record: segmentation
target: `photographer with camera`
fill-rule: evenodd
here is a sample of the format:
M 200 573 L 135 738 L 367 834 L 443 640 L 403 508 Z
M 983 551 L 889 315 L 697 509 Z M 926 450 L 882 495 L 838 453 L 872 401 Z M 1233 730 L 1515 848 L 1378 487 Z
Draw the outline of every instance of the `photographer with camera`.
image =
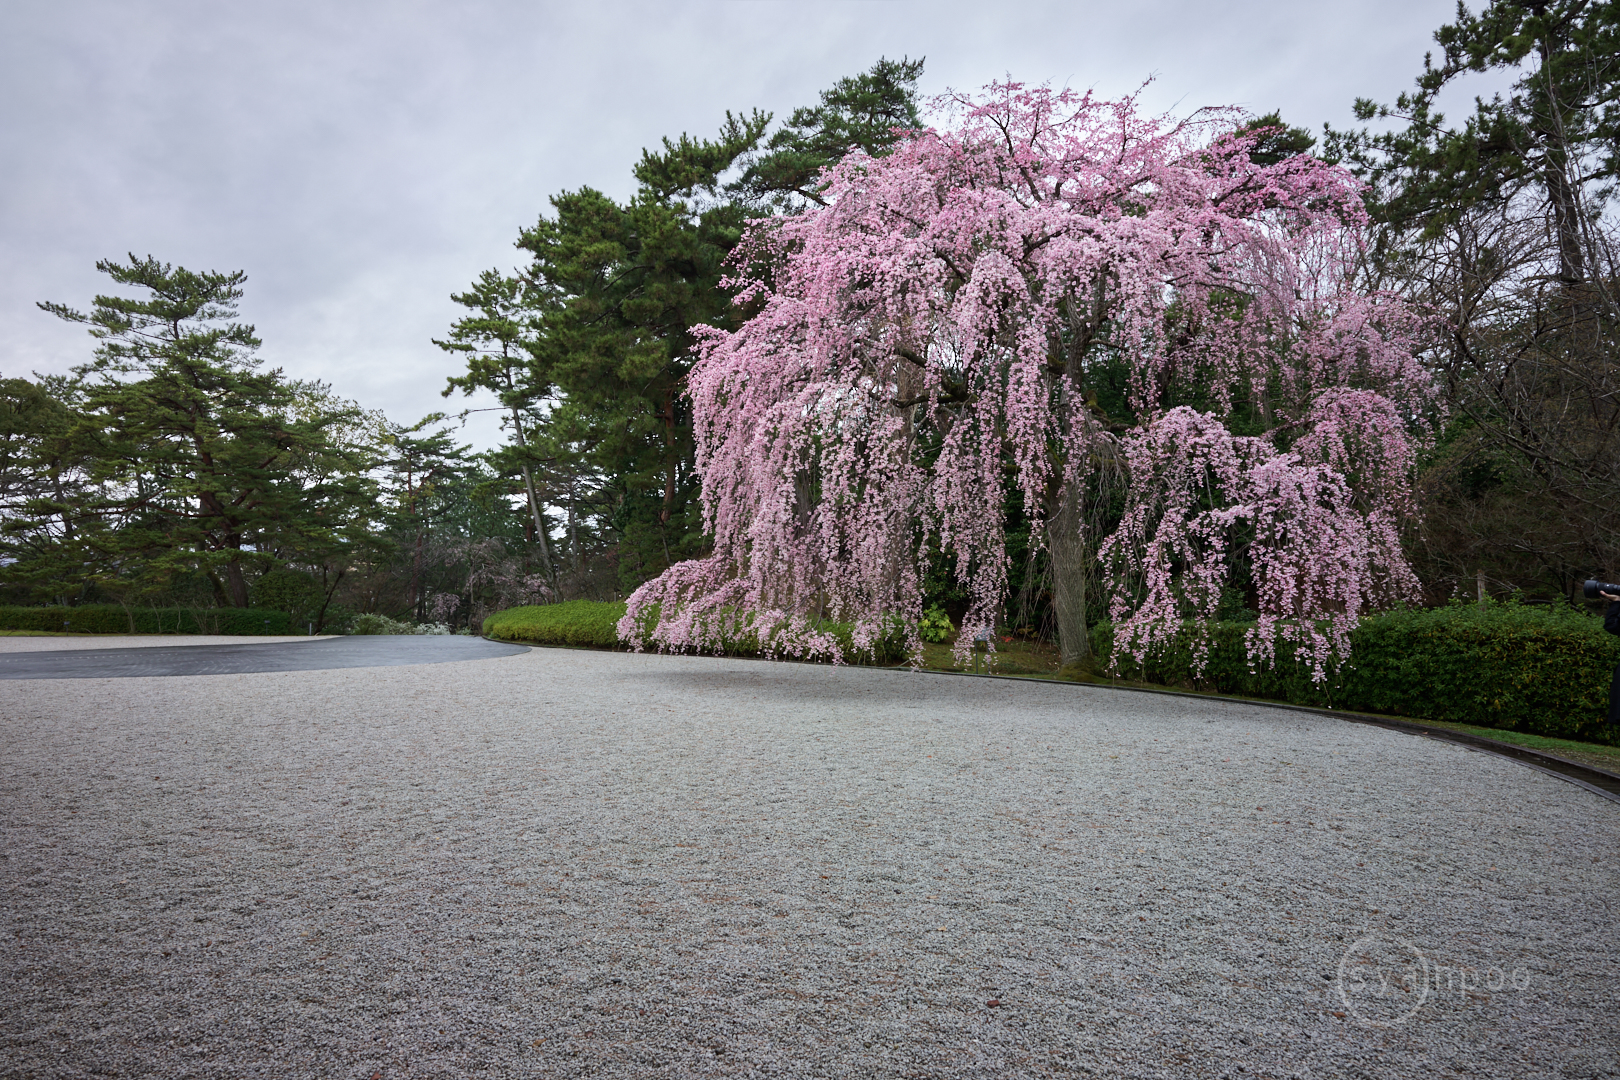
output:
M 1604 629 L 1611 634 L 1620 635 L 1620 585 L 1594 580 L 1586 580 L 1583 592 L 1587 599 L 1604 599 L 1608 601 L 1604 619 Z M 1617 666 L 1611 685 L 1608 724 L 1612 727 L 1620 722 L 1620 666 Z

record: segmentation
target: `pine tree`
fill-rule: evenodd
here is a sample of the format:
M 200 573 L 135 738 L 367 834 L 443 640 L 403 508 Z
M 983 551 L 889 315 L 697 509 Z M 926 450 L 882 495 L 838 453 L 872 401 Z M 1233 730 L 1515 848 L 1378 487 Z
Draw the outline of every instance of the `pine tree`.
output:
M 1494 0 L 1475 14 L 1463 7 L 1433 35 L 1442 55 L 1426 57 L 1415 88 L 1387 106 L 1359 99 L 1356 114 L 1386 129 L 1328 133 L 1327 156 L 1344 158 L 1368 181 L 1379 246 L 1371 265 L 1384 285 L 1409 294 L 1445 321 L 1445 338 L 1428 358 L 1446 383 L 1451 420 L 1425 478 L 1425 569 L 1434 599 L 1487 577 L 1503 586 L 1569 596 L 1580 580 L 1620 561 L 1620 266 L 1620 231 L 1607 207 L 1620 175 L 1620 3 L 1615 0 Z M 1504 74 L 1513 80 L 1505 92 L 1481 98 L 1455 123 L 1437 109 L 1442 93 L 1462 91 L 1471 75 Z
M 441 348 L 464 356 L 468 365 L 465 374 L 449 378 L 443 396 L 487 390 L 497 397 L 504 427 L 511 433 L 513 444 L 503 458 L 520 474 L 543 574 L 555 584 L 556 575 L 541 496 L 535 480 L 535 459 L 530 447 L 533 409 L 551 390 L 548 380 L 536 371 L 534 354 L 536 310 L 542 304 L 531 296 L 534 286 L 518 276 L 507 277 L 492 269 L 484 272 L 469 291 L 450 298 L 472 312 L 455 323 L 446 339 L 433 341 Z
M 77 522 L 75 532 L 25 570 L 92 581 L 103 591 L 126 599 L 146 598 L 186 574 L 205 574 L 221 605 L 247 607 L 251 572 L 275 563 L 272 548 L 331 539 L 366 495 L 358 477 L 370 463 L 352 460 L 328 438 L 328 429 L 344 419 L 345 411 L 301 410 L 298 388 L 277 369 L 264 370 L 254 354 L 260 344 L 252 326 L 235 321 L 245 273 L 198 273 L 132 255 L 127 264 L 104 260 L 96 266 L 117 284 L 144 291 L 143 297 L 96 296 L 89 314 L 52 302 L 38 306 L 68 321 L 84 324 L 99 343 L 93 361 L 74 369 L 81 399 L 69 439 L 85 466 L 85 489 L 61 508 Z M 333 457 L 346 459 L 345 468 L 330 469 Z
M 1383 133 L 1329 131 L 1329 154 L 1348 158 L 1376 183 L 1377 213 L 1384 221 L 1434 238 L 1477 206 L 1503 206 L 1529 191 L 1538 191 L 1547 201 L 1559 250 L 1559 280 L 1567 284 L 1581 283 L 1592 271 L 1582 238 L 1590 217 L 1620 176 L 1620 2 L 1580 0 L 1495 0 L 1475 15 L 1459 4 L 1457 21 L 1442 26 L 1433 37 L 1444 53 L 1440 64 L 1427 55 L 1415 91 L 1400 95 L 1392 107 L 1361 98 L 1355 105 L 1357 119 L 1404 122 L 1404 126 Z M 1476 99 L 1474 112 L 1459 126 L 1449 126 L 1435 105 L 1440 94 L 1469 73 L 1508 71 L 1518 74 L 1508 94 Z

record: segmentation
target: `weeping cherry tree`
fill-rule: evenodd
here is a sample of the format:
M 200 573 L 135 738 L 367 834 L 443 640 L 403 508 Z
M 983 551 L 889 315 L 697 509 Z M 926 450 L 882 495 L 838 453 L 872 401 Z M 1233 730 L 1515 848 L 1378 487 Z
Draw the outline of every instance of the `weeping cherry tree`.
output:
M 853 621 L 857 645 L 870 643 L 890 619 L 916 623 L 929 541 L 948 554 L 970 599 L 958 650 L 993 623 L 1007 587 L 1005 501 L 1020 497 L 1051 562 L 1056 623 L 1065 664 L 1087 658 L 1087 612 L 1106 602 L 1120 647 L 1141 657 L 1192 619 L 1211 620 L 1240 560 L 1260 616 L 1248 645 L 1257 660 L 1292 638 L 1322 673 L 1361 612 L 1404 599 L 1416 586 L 1398 537 L 1413 512 L 1409 482 L 1414 453 L 1431 430 L 1435 388 L 1416 357 L 1426 325 L 1396 298 L 1356 288 L 1366 222 L 1358 184 L 1347 172 L 1304 154 L 1282 159 L 1254 151 L 1267 131 L 1246 131 L 1234 110 L 1207 111 L 1185 120 L 1143 114 L 1137 103 L 1006 83 L 936 103 L 942 126 L 909 133 L 882 159 L 855 153 L 827 171 L 823 207 L 755 224 L 739 250 L 738 302 L 755 313 L 735 331 L 705 333 L 689 382 L 711 556 L 677 564 L 633 594 L 622 629 L 628 637 L 658 612 L 650 643 L 677 651 L 711 644 L 746 621 L 776 653 L 838 652 L 822 620 Z M 1122 508 L 1104 533 L 1081 508 L 1111 494 Z M 1097 569 L 1104 595 L 1086 594 Z

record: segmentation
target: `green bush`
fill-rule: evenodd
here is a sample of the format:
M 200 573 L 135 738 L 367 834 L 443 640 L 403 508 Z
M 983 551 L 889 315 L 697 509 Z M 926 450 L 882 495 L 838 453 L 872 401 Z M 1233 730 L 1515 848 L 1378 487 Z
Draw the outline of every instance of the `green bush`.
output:
M 1292 645 L 1279 642 L 1277 663 L 1251 672 L 1243 635 L 1254 623 L 1218 622 L 1209 628 L 1207 656 L 1201 669 L 1194 675 L 1194 647 L 1197 627 L 1186 624 L 1171 644 L 1149 654 L 1142 663 L 1127 654 L 1113 660 L 1113 626 L 1105 621 L 1090 629 L 1092 645 L 1102 671 L 1116 678 L 1248 696 L 1289 701 L 1296 704 L 1335 705 L 1339 682 L 1331 677 L 1326 686 L 1313 683 L 1309 667 L 1294 660 Z
M 1169 648 L 1139 664 L 1126 656 L 1110 674 L 1168 685 L 1185 685 L 1254 697 L 1518 731 L 1531 734 L 1599 742 L 1620 742 L 1620 731 L 1607 726 L 1608 691 L 1615 666 L 1620 662 L 1620 638 L 1605 633 L 1598 618 L 1563 606 L 1525 606 L 1509 602 L 1390 612 L 1364 618 L 1351 636 L 1351 657 L 1323 684 L 1313 683 L 1306 665 L 1294 659 L 1291 647 L 1280 647 L 1277 664 L 1250 672 L 1242 635 L 1253 624 L 1219 623 L 1213 629 L 1209 660 L 1200 676 L 1193 675 L 1190 626 Z M 1105 661 L 1113 647 L 1112 627 L 1102 623 L 1093 630 L 1093 646 Z
M 494 613 L 484 620 L 483 631 L 486 636 L 501 640 L 548 645 L 567 645 L 611 648 L 621 646 L 615 625 L 626 612 L 625 602 L 601 602 L 575 600 L 555 604 L 518 607 Z
M 302 634 L 305 628 L 295 624 L 286 612 L 261 609 L 204 608 L 125 608 L 115 605 L 83 605 L 72 607 L 0 607 L 0 629 L 74 633 L 141 634 L 280 635 Z
M 482 624 L 485 635 L 496 639 L 548 645 L 568 645 L 613 648 L 626 646 L 617 634 L 617 624 L 627 611 L 625 603 L 576 600 L 563 603 L 514 608 L 492 614 Z M 905 658 L 903 634 L 898 623 L 878 641 L 872 655 L 855 652 L 850 625 L 830 622 L 823 627 L 837 639 L 846 659 L 859 663 L 897 663 Z M 746 620 L 727 619 L 716 644 L 705 652 L 731 656 L 759 656 L 765 651 Z
M 321 586 L 311 574 L 279 567 L 264 573 L 253 582 L 250 593 L 251 606 L 258 609 L 271 609 L 286 612 L 296 621 L 313 620 L 319 613 L 325 598 Z
M 923 641 L 939 644 L 949 640 L 956 630 L 947 613 L 937 604 L 927 610 L 919 621 L 918 628 L 919 635 Z

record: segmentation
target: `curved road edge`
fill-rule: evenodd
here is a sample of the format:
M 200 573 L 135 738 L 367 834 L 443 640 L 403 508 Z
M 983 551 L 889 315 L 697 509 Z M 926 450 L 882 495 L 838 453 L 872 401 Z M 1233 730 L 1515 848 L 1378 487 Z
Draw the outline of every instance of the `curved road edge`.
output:
M 1552 754 L 1489 738 L 1432 726 L 1418 721 L 1379 715 L 1242 697 L 1096 682 L 1073 682 L 1066 680 L 907 668 L 902 666 L 890 670 L 913 671 L 928 675 L 994 679 L 1027 683 L 1040 683 L 1179 697 L 1210 702 L 1223 702 L 1312 714 L 1376 726 L 1464 746 L 1468 748 L 1501 756 L 1575 784 L 1616 803 L 1620 803 L 1620 775 Z

